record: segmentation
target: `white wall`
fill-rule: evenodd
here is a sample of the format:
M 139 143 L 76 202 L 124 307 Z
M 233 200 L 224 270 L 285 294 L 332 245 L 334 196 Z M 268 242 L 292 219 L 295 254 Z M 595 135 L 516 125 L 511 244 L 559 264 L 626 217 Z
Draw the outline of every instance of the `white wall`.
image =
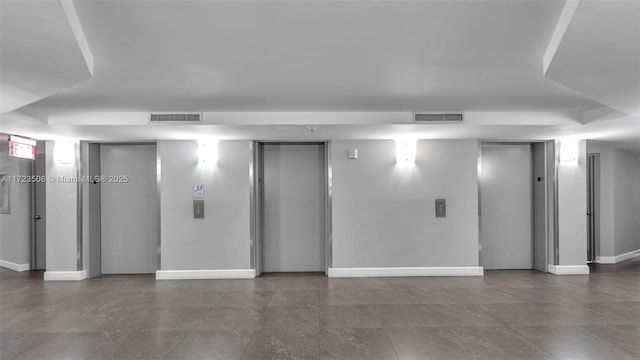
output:
M 586 140 L 580 140 L 578 144 L 579 148 L 578 160 L 575 162 L 560 162 L 558 170 L 558 196 L 559 264 L 556 265 L 586 265 L 587 255 L 587 220 L 586 216 L 587 208 L 586 173 Z
M 250 252 L 249 141 L 219 141 L 219 158 L 216 167 L 207 169 L 197 165 L 197 152 L 198 146 L 196 141 L 158 141 L 158 149 L 161 159 L 161 270 L 204 270 L 227 269 L 250 269 Z M 193 183 L 203 183 L 205 187 L 205 219 L 193 219 Z
M 10 214 L 0 214 L 0 260 L 13 264 L 20 265 L 24 270 L 28 269 L 30 258 L 29 253 L 30 231 L 30 183 L 9 183 L 10 197 Z M 31 170 L 32 160 L 9 157 L 8 152 L 8 139 L 6 134 L 0 134 L 0 169 L 9 168 L 9 176 L 24 175 L 31 175 Z
M 614 213 L 614 224 L 615 232 L 614 248 L 615 256 L 640 249 L 640 154 L 634 153 L 619 149 L 616 149 L 614 153 L 614 202 L 615 206 Z
M 67 183 L 50 179 L 61 177 L 76 178 L 76 166 L 72 164 L 67 165 L 60 164 L 54 161 L 55 142 L 51 141 L 46 141 L 46 174 L 49 179 L 46 185 L 46 211 L 47 215 L 46 230 L 47 235 L 46 242 L 47 255 L 46 256 L 47 272 L 56 271 L 77 271 L 77 220 L 77 183 Z
M 478 143 L 474 140 L 422 140 L 417 143 L 416 165 L 411 168 L 399 168 L 395 162 L 395 143 L 391 140 L 367 140 L 363 141 L 332 141 L 331 158 L 333 170 L 333 268 L 383 267 L 441 267 L 478 266 L 478 184 L 477 173 Z M 436 198 L 445 198 L 447 202 L 447 218 L 435 218 L 435 202 Z M 350 148 L 358 148 L 359 158 L 355 160 L 347 159 L 347 153 Z

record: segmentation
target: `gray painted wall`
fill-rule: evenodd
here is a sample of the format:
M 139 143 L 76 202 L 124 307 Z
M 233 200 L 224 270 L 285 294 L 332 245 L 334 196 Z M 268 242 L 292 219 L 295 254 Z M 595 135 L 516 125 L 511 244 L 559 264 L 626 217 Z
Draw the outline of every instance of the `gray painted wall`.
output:
M 196 141 L 159 141 L 157 145 L 161 159 L 161 254 L 161 270 L 232 269 L 250 269 L 250 254 L 249 141 L 219 141 L 219 158 L 215 168 L 204 168 L 197 165 L 197 152 L 198 146 Z M 203 183 L 205 187 L 205 219 L 193 219 L 193 183 Z
M 9 184 L 10 198 L 10 214 L 0 214 L 0 260 L 7 261 L 18 265 L 29 264 L 30 258 L 29 250 L 30 236 L 30 184 L 26 183 L 13 183 Z M 24 175 L 30 175 L 32 160 L 9 157 L 8 152 L 7 134 L 0 134 L 0 169 L 9 168 L 9 176 Z
M 633 251 L 640 249 L 640 154 L 633 153 L 620 149 L 616 149 L 614 155 L 614 225 L 615 233 L 614 254 L 618 255 Z
M 401 168 L 395 164 L 395 143 L 391 140 L 366 140 L 362 141 L 332 141 L 331 158 L 333 169 L 333 268 L 368 267 L 405 267 L 478 266 L 478 183 L 477 174 L 478 142 L 474 140 L 418 140 L 415 167 Z M 434 202 L 436 198 L 447 198 L 447 218 L 435 218 Z M 358 148 L 359 158 L 355 160 L 347 159 L 349 148 Z
M 587 209 L 586 172 L 586 140 L 579 140 L 579 156 L 577 162 L 560 162 L 558 170 L 558 187 L 559 193 L 558 197 L 559 233 L 559 265 L 586 265 L 587 251 L 587 220 L 586 213 Z
M 46 259 L 47 271 L 77 271 L 77 184 L 52 181 L 47 181 L 46 194 L 47 221 L 46 225 L 47 231 L 47 237 L 46 241 L 47 255 Z M 46 141 L 46 165 L 48 178 L 62 176 L 76 178 L 76 165 L 62 165 L 54 161 L 54 153 L 55 145 L 54 141 Z

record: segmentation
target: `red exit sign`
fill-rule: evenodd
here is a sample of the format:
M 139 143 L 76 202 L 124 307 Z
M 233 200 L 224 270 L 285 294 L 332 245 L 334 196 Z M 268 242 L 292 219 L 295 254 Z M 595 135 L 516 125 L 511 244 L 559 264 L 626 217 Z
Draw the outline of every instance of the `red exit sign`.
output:
M 28 159 L 35 160 L 36 154 L 36 141 L 32 139 L 25 138 L 13 135 L 10 135 L 8 143 L 9 145 L 9 156 Z

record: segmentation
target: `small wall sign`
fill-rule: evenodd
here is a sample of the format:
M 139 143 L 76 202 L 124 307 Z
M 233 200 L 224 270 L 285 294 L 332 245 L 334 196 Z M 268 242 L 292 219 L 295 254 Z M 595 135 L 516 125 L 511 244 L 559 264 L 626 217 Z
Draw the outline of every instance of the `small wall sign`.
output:
M 196 198 L 204 198 L 204 184 L 194 184 L 193 187 L 193 197 Z

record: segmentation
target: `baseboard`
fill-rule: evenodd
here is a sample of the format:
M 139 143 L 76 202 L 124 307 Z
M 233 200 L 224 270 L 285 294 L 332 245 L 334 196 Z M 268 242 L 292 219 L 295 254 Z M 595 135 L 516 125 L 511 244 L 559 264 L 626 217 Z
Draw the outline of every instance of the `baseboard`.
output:
M 328 277 L 398 277 L 421 276 L 484 276 L 484 271 L 483 267 L 388 267 L 386 268 L 329 268 L 328 273 Z
M 556 265 L 548 264 L 548 271 L 553 274 L 558 275 L 589 275 L 589 267 L 586 265 Z
M 596 262 L 602 264 L 614 264 L 627 260 L 640 256 L 640 249 L 632 251 L 626 253 L 615 256 L 599 256 L 596 258 Z
M 26 271 L 30 269 L 30 265 L 28 263 L 24 264 L 18 264 L 3 260 L 0 260 L 0 267 L 1 267 L 15 271 L 20 272 Z
M 86 277 L 86 270 L 80 271 L 45 271 L 44 276 L 44 281 L 73 281 L 84 280 Z
M 226 269 L 224 270 L 160 270 L 156 272 L 156 280 L 178 280 L 201 279 L 244 279 L 255 278 L 255 269 Z

